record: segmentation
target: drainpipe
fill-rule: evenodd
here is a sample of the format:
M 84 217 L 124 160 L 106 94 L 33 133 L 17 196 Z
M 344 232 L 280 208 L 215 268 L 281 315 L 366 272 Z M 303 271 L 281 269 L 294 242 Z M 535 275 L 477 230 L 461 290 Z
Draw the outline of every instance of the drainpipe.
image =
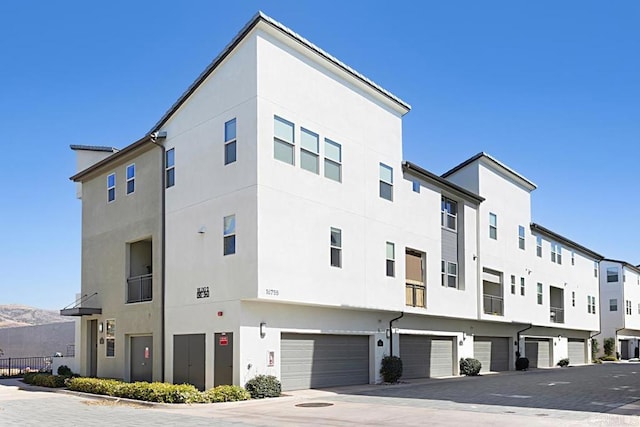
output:
M 401 312 L 400 316 L 397 317 L 389 321 L 389 332 L 390 352 L 390 356 L 393 357 L 393 333 L 392 326 L 393 322 L 394 322 L 400 319 L 404 316 L 404 312 Z
M 522 355 L 521 354 L 520 349 L 520 334 L 525 331 L 530 329 L 534 326 L 533 325 L 531 322 L 528 327 L 521 330 L 517 332 L 517 351 L 518 355 Z M 521 356 L 517 356 L 519 357 Z
M 166 250 L 166 241 L 165 237 L 166 225 L 166 199 L 165 195 L 166 189 L 164 164 L 166 155 L 166 149 L 164 145 L 159 143 L 158 139 L 166 139 L 166 132 L 152 132 L 149 136 L 151 142 L 161 148 L 162 153 L 161 158 L 161 245 L 161 299 L 160 303 L 161 323 L 161 332 L 160 336 L 161 346 L 161 382 L 165 382 L 165 296 Z

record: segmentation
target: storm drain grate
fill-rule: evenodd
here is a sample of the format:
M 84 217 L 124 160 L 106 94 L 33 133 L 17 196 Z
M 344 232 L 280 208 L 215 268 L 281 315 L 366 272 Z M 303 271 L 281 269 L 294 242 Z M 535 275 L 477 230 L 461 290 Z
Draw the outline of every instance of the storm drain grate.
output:
M 310 403 L 303 403 L 297 404 L 294 406 L 299 407 L 311 408 L 324 407 L 333 406 L 333 404 L 332 403 L 320 402 L 312 402 Z

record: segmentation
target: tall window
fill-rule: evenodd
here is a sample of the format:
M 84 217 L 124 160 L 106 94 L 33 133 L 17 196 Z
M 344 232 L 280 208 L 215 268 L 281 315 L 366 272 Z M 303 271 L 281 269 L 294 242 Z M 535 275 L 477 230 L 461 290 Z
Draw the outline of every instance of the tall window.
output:
M 416 180 L 415 180 L 413 181 L 412 182 L 412 188 L 413 192 L 420 193 L 420 182 Z
M 457 228 L 457 203 L 454 201 L 445 197 L 442 197 L 441 202 L 441 226 L 455 231 Z
M 631 315 L 632 313 L 632 305 L 630 300 L 626 300 L 625 303 L 625 312 L 627 315 Z
M 525 250 L 525 228 L 522 226 L 518 226 L 518 243 L 519 249 Z
M 226 165 L 235 162 L 237 158 L 237 151 L 236 128 L 236 119 L 234 119 L 227 121 L 224 126 L 224 164 Z
M 612 311 L 617 311 L 617 299 L 610 299 L 609 302 L 609 310 Z
M 589 314 L 596 314 L 595 300 L 595 296 L 588 296 L 588 301 L 587 310 Z
M 618 282 L 618 268 L 616 267 L 608 267 L 606 272 L 607 274 L 607 282 L 609 283 L 614 282 Z
M 521 296 L 524 296 L 525 294 L 525 279 L 524 277 L 520 277 L 520 292 Z
M 386 275 L 389 277 L 395 277 L 395 250 L 394 243 L 386 242 Z
M 108 175 L 107 180 L 108 198 L 108 202 L 111 202 L 115 200 L 116 195 L 115 191 L 116 181 L 116 175 L 117 174 L 113 173 Z
M 541 236 L 536 236 L 536 254 L 538 257 L 542 257 L 542 240 Z
M 235 215 L 225 216 L 223 222 L 223 255 L 230 255 L 236 253 L 236 220 Z
M 165 174 L 166 182 L 165 180 L 166 189 L 175 185 L 175 149 L 173 148 L 166 151 L 165 156 Z
M 342 176 L 341 169 L 342 164 L 341 155 L 341 145 L 335 142 L 325 138 L 324 153 L 325 157 L 324 162 L 324 169 L 325 177 L 338 182 L 342 182 Z
M 594 261 L 594 277 L 598 278 L 598 261 Z
M 129 194 L 133 193 L 135 190 L 135 164 L 132 164 L 126 167 L 126 193 Z
M 558 243 L 552 242 L 551 245 L 551 260 L 553 263 L 562 264 L 562 247 Z
M 302 128 L 301 130 L 300 149 L 300 167 L 315 174 L 319 174 L 319 135 L 306 129 Z
M 294 165 L 294 148 L 295 144 L 294 133 L 294 124 L 277 116 L 274 116 L 274 158 L 289 164 Z
M 572 307 L 575 307 L 575 291 L 572 291 Z
M 492 239 L 497 240 L 497 215 L 493 213 L 489 213 L 489 237 Z
M 341 253 L 342 249 L 341 236 L 341 230 L 336 228 L 332 227 L 330 231 L 330 266 L 341 268 L 342 264 L 342 260 Z
M 105 321 L 106 327 L 106 335 L 105 339 L 106 343 L 106 357 L 115 357 L 115 343 L 116 321 L 113 319 L 109 319 Z
M 380 169 L 379 194 L 381 198 L 391 201 L 393 201 L 393 169 L 390 167 L 382 163 L 379 163 Z
M 453 288 L 457 288 L 457 264 L 452 262 L 444 261 L 444 259 L 441 263 L 442 286 Z
M 541 305 L 542 303 L 543 305 L 543 284 L 541 283 L 537 283 L 537 304 Z
M 516 291 L 516 276 L 512 275 L 511 276 L 511 294 L 515 295 Z
M 426 307 L 426 302 L 424 260 L 425 254 L 413 250 L 407 249 L 405 253 L 405 303 L 407 306 L 418 307 Z
M 638 305 L 638 314 L 640 314 L 640 302 Z
M 575 264 L 575 253 L 573 250 L 571 253 L 571 265 L 574 266 Z

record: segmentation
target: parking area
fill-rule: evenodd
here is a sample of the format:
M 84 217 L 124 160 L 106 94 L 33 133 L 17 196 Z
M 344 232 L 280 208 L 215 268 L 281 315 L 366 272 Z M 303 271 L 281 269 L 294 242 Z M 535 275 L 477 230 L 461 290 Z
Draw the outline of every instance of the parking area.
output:
M 471 421 L 474 426 L 509 425 L 600 425 L 640 425 L 640 364 L 622 363 L 603 365 L 513 372 L 477 377 L 423 380 L 395 385 L 373 385 L 292 392 L 283 398 L 207 405 L 156 405 L 148 406 L 84 397 L 66 393 L 44 391 L 28 387 L 15 380 L 0 380 L 0 423 L 4 425 L 37 426 L 59 425 L 186 426 L 297 426 L 306 424 L 315 426 L 380 425 L 416 426 L 426 424 L 440 426 L 468 425 Z

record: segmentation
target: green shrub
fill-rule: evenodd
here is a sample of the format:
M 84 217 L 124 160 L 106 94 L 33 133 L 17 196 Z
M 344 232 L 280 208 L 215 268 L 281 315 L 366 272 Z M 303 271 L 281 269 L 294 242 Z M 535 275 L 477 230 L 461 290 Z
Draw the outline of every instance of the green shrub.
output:
M 592 338 L 591 341 L 591 359 L 595 361 L 596 360 L 596 356 L 598 352 L 599 348 L 599 344 L 597 340 L 598 339 Z
M 606 357 L 607 356 L 613 356 L 615 349 L 615 339 L 610 337 L 611 338 L 606 338 L 603 343 L 603 349 Z
M 610 355 L 606 356 L 600 357 L 600 361 L 616 361 L 618 360 L 615 356 Z
M 476 359 L 472 358 L 460 358 L 460 373 L 469 376 L 475 376 L 479 375 L 482 366 L 480 361 Z
M 67 381 L 67 387 L 71 390 L 95 394 L 114 396 L 117 388 L 121 383 L 120 381 L 109 379 L 87 378 L 72 378 Z
M 67 381 L 67 385 L 70 390 L 96 394 L 106 395 L 152 402 L 169 403 L 200 403 L 205 401 L 203 396 L 193 385 L 185 384 L 178 385 L 166 383 L 155 382 L 151 383 L 145 382 L 141 382 L 127 383 L 115 380 L 107 379 L 85 378 L 72 378 Z
M 602 360 L 598 359 L 593 359 L 593 363 L 596 364 L 602 364 Z
M 402 376 L 403 372 L 403 365 L 402 361 L 399 357 L 395 356 L 384 356 L 381 363 L 380 373 L 384 381 L 388 383 L 397 383 Z
M 559 361 L 558 360 L 557 366 L 562 367 L 566 367 L 568 366 L 570 362 L 568 358 L 564 358 Z
M 275 376 L 269 375 L 258 375 L 246 383 L 245 387 L 246 391 L 250 393 L 251 398 L 256 398 L 279 397 L 281 393 L 281 383 Z
M 220 402 L 242 401 L 251 399 L 251 394 L 243 388 L 239 386 L 229 385 L 221 385 L 203 392 L 203 397 L 205 402 L 213 403 Z
M 33 384 L 33 378 L 38 374 L 40 374 L 37 372 L 28 372 L 24 374 L 23 378 L 23 382 L 29 384 Z
M 59 375 L 54 375 L 47 373 L 31 372 L 25 374 L 23 378 L 23 382 L 32 385 L 44 387 L 55 388 L 65 387 L 65 381 L 66 377 Z
M 516 369 L 517 370 L 527 370 L 529 366 L 529 362 L 528 358 L 524 357 L 521 357 L 517 358 L 515 363 Z
M 57 370 L 57 374 L 63 376 L 71 377 L 73 374 L 72 370 L 67 366 L 65 365 L 60 365 Z

